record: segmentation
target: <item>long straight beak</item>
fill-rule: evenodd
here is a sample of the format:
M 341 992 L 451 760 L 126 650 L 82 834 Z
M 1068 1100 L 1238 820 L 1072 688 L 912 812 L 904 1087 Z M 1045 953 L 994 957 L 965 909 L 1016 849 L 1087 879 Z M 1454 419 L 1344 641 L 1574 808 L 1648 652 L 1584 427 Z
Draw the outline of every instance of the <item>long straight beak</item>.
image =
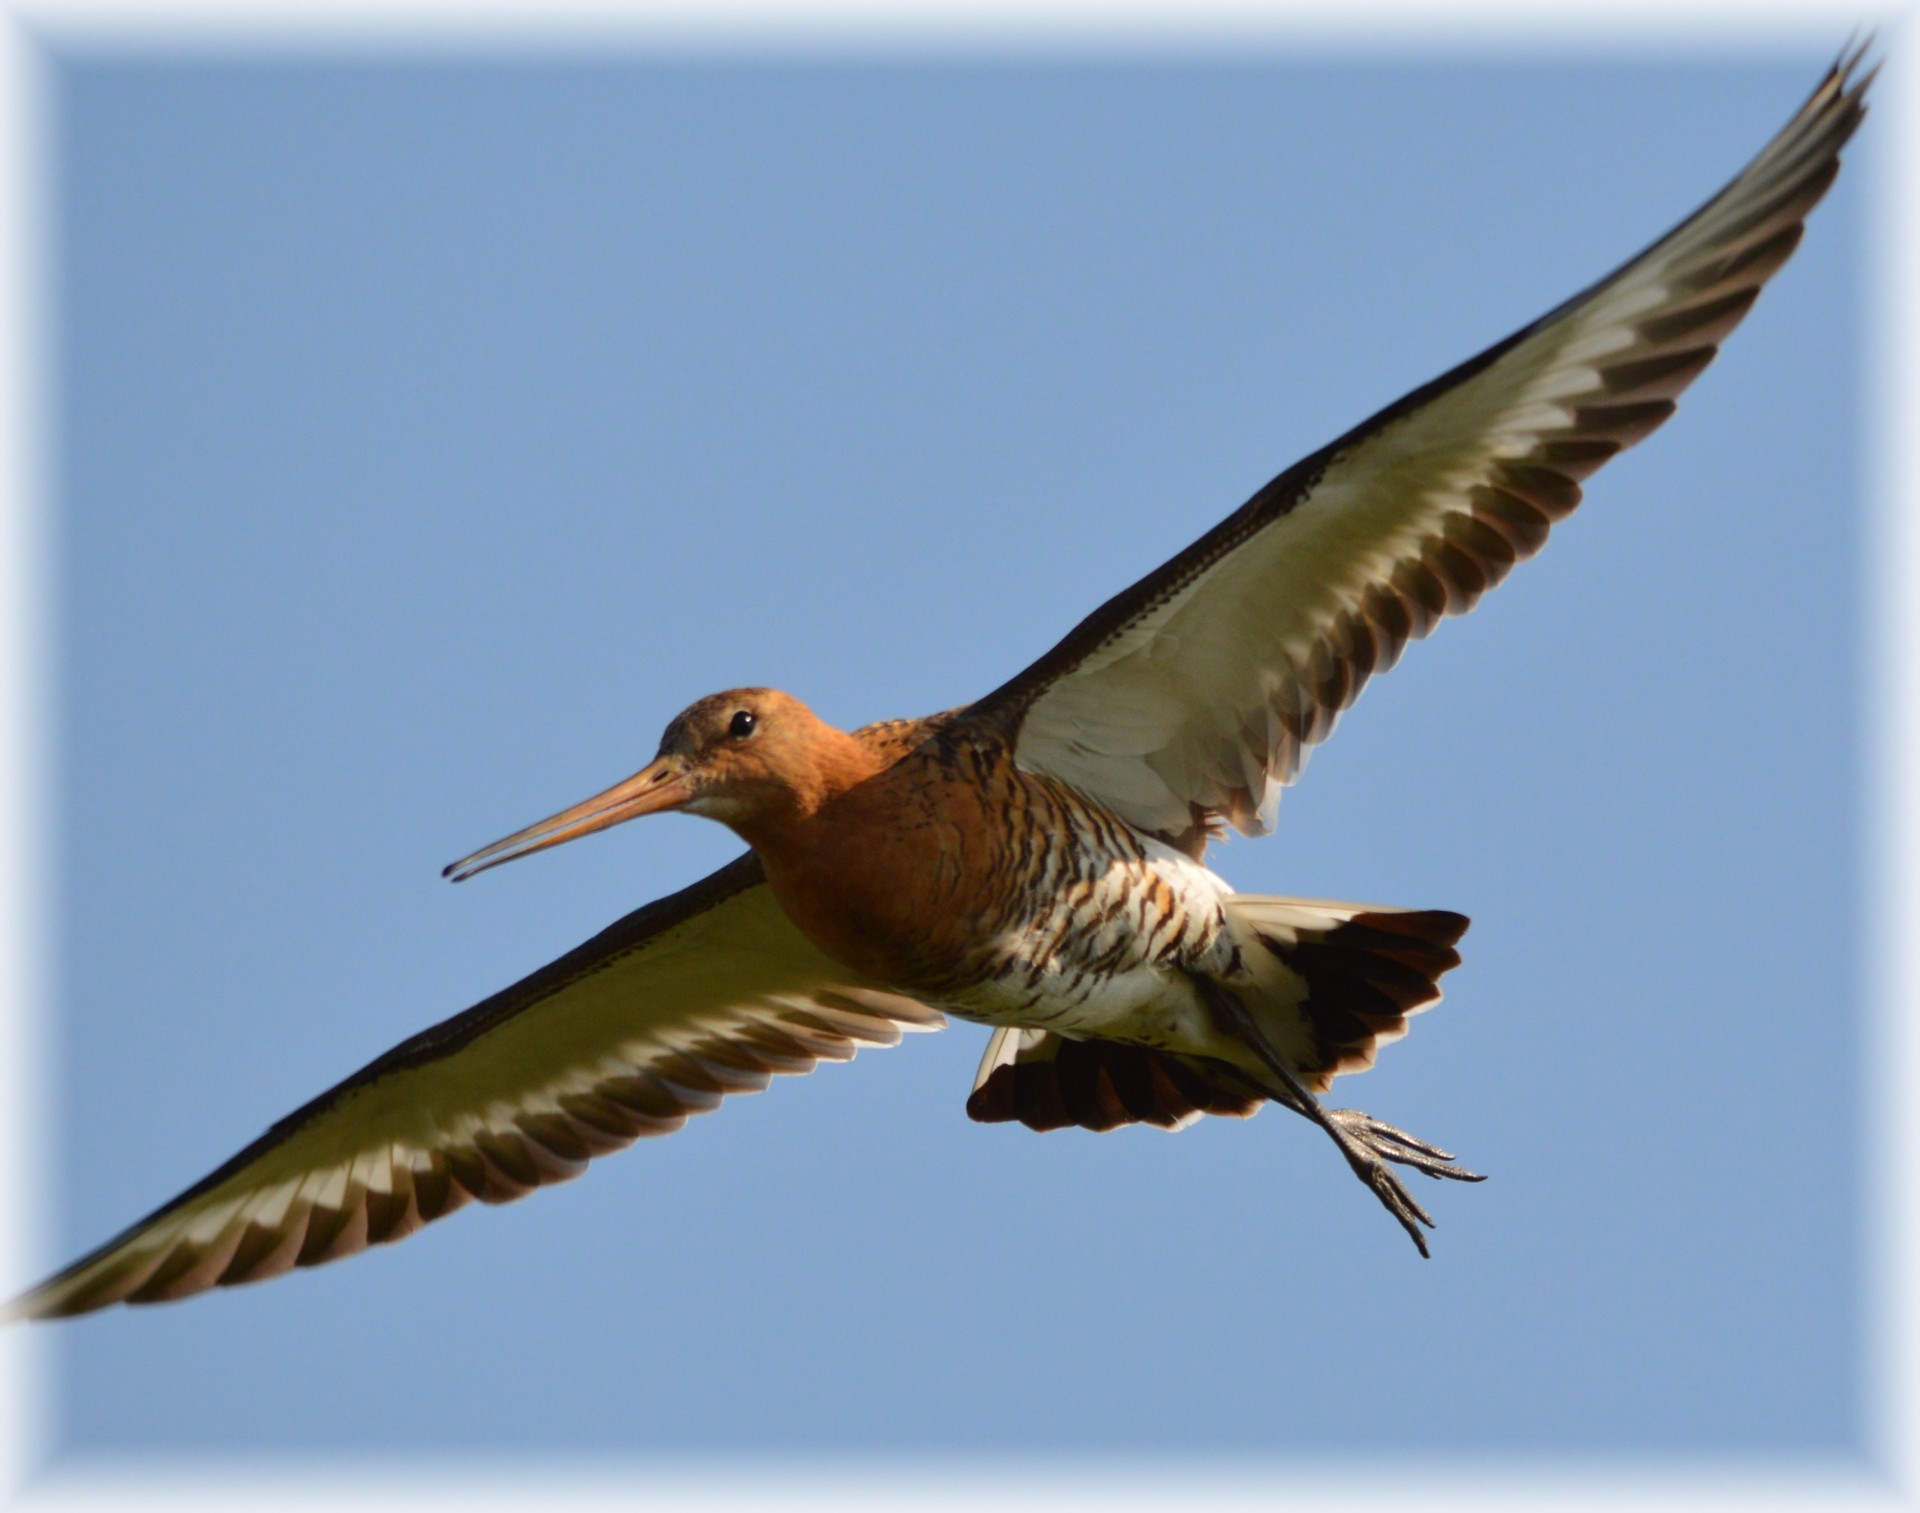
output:
M 442 876 L 457 882 L 504 863 L 643 815 L 679 808 L 693 798 L 696 790 L 682 758 L 661 756 L 632 777 L 595 796 L 490 845 L 444 868 Z

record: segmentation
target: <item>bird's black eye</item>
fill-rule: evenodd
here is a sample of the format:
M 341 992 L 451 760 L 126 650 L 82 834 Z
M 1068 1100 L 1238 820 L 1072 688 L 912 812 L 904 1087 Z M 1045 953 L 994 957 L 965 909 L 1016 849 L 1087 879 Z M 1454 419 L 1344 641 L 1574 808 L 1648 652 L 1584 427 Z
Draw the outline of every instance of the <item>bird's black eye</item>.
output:
M 732 715 L 728 729 L 729 737 L 738 740 L 744 740 L 753 734 L 757 723 L 755 715 L 750 710 L 740 709 Z

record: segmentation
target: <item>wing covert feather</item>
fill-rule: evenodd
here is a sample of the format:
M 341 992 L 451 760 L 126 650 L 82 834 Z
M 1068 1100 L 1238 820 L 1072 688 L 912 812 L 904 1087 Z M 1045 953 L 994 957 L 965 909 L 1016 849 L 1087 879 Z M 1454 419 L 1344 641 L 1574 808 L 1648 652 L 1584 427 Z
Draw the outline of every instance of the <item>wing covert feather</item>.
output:
M 580 1174 L 593 1157 L 678 1128 L 731 1093 L 757 1091 L 775 1074 L 805 1073 L 821 1060 L 848 1060 L 859 1046 L 897 1044 L 903 1030 L 940 1028 L 942 1015 L 912 1000 L 859 985 L 800 935 L 776 904 L 751 853 L 683 891 L 646 906 L 500 994 L 404 1042 L 289 1116 L 193 1188 L 8 1306 L 7 1317 L 46 1318 L 86 1312 L 117 1302 L 153 1302 L 263 1278 L 398 1239 L 474 1200 L 497 1204 Z
M 1660 425 L 1800 240 L 1804 219 L 1838 174 L 1840 151 L 1861 121 L 1872 70 L 1861 72 L 1862 50 L 1841 58 L 1783 131 L 1717 197 L 1634 259 L 1526 328 L 1418 389 L 1274 479 L 1233 515 L 1173 559 L 1096 610 L 1040 660 L 967 711 L 1013 735 L 1019 764 L 1074 785 L 1142 828 L 1197 851 L 1217 817 L 1252 835 L 1270 830 L 1277 799 L 1371 674 L 1390 668 L 1407 642 L 1470 607 L 1579 503 L 1583 478 Z

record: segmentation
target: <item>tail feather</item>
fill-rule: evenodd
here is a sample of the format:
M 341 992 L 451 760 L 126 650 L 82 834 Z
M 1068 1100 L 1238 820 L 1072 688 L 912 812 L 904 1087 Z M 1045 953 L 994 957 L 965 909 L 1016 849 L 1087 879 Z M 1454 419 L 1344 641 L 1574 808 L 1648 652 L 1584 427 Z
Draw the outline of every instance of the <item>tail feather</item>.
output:
M 1231 926 L 1240 936 L 1253 985 L 1233 984 L 1293 1060 L 1310 1091 L 1323 1094 L 1337 1076 L 1370 1068 L 1379 1046 L 1405 1034 L 1407 1017 L 1439 1000 L 1438 978 L 1461 962 L 1454 947 L 1469 925 L 1458 913 L 1235 894 L 1225 900 Z M 1178 1130 L 1207 1113 L 1250 1117 L 1264 1100 L 1249 1092 L 1246 1076 L 1207 1058 L 1109 1041 L 1068 1039 L 1048 1030 L 1006 1027 L 992 1035 L 966 1106 L 969 1116 L 980 1122 L 1018 1121 L 1039 1132 L 1075 1126 L 1102 1132 L 1137 1122 Z
M 1327 1091 L 1335 1077 L 1371 1068 L 1379 1047 L 1405 1034 L 1408 1017 L 1440 1000 L 1439 977 L 1461 963 L 1455 945 L 1469 926 L 1466 916 L 1442 910 L 1405 910 L 1332 902 L 1236 895 L 1226 900 L 1230 922 L 1261 949 L 1247 964 L 1265 991 L 1252 996 L 1250 1006 L 1283 1022 L 1275 1026 L 1275 1039 L 1298 1059 L 1303 1082 L 1316 1094 Z

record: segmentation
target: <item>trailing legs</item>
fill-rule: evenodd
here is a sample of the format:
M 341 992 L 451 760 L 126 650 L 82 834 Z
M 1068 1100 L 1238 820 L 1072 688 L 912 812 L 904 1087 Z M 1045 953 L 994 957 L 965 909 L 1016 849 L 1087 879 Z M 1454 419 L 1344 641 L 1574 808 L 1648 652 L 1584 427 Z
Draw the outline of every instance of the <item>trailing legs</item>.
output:
M 1279 1085 L 1266 1087 L 1240 1074 L 1259 1095 L 1279 1101 L 1321 1127 L 1335 1143 L 1351 1168 L 1406 1231 L 1424 1258 L 1430 1255 L 1421 1227 L 1434 1228 L 1434 1221 L 1412 1197 L 1386 1163 L 1403 1164 L 1434 1178 L 1481 1182 L 1483 1175 L 1453 1165 L 1452 1154 L 1356 1109 L 1325 1109 L 1278 1054 L 1244 1003 L 1228 989 L 1210 979 L 1197 976 L 1193 979 L 1221 1025 L 1255 1053 Z

